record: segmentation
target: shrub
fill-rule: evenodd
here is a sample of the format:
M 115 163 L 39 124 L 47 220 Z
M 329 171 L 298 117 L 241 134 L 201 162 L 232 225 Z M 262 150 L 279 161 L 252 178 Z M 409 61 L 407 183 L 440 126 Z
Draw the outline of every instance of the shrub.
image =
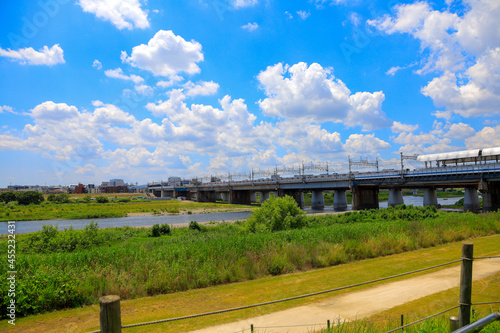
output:
M 163 224 L 159 227 L 159 231 L 161 235 L 171 235 L 171 229 L 169 225 L 167 224 Z
M 65 193 L 61 193 L 59 194 L 50 194 L 47 198 L 48 201 L 56 203 L 69 203 L 70 201 L 69 194 Z
M 0 201 L 3 202 L 8 203 L 14 201 L 16 201 L 16 196 L 15 192 L 11 191 L 7 191 L 9 192 L 0 193 Z
M 16 199 L 20 205 L 39 204 L 44 201 L 44 198 L 42 193 L 41 192 L 33 191 L 25 191 L 23 192 L 17 192 L 15 193 Z
M 110 200 L 106 197 L 102 196 L 98 196 L 97 198 L 96 196 L 96 202 L 101 203 L 108 203 L 109 201 Z
M 151 236 L 154 237 L 159 237 L 161 236 L 160 231 L 160 229 L 159 224 L 155 224 L 155 226 L 154 224 L 151 230 Z
M 198 223 L 197 221 L 191 221 L 189 225 L 189 229 L 192 230 L 194 230 L 201 231 L 201 227 Z
M 260 208 L 256 209 L 251 216 L 247 218 L 246 227 L 249 231 L 253 232 L 276 231 L 300 228 L 306 226 L 306 220 L 303 212 L 293 198 L 289 196 L 287 196 L 280 198 L 276 198 L 272 197 L 265 201 Z

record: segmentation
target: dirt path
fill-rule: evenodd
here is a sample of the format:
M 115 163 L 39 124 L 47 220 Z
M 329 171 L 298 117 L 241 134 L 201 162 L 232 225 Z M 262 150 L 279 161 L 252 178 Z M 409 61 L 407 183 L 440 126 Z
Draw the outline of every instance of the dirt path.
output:
M 325 323 L 329 320 L 353 320 L 357 318 L 363 318 L 399 305 L 458 286 L 460 275 L 460 267 L 453 267 L 424 275 L 382 285 L 332 298 L 313 304 L 298 307 L 265 315 L 218 326 L 210 327 L 205 329 L 193 331 L 195 333 L 238 332 L 249 331 L 251 323 L 256 327 L 265 327 L 267 328 L 255 332 L 278 333 L 285 332 L 294 333 L 310 332 L 321 327 L 312 325 L 308 326 L 303 325 Z M 488 259 L 474 262 L 473 273 L 473 280 L 481 279 L 500 271 L 500 259 Z

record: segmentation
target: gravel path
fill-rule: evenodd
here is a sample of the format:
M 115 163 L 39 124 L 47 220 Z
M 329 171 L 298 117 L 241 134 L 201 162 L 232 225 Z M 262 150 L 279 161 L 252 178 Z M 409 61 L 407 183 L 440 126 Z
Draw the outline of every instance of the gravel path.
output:
M 358 318 L 364 318 L 374 314 L 417 299 L 459 286 L 460 272 L 460 267 L 452 267 L 424 275 L 395 282 L 388 283 L 371 288 L 331 298 L 320 302 L 243 320 L 227 324 L 194 331 L 196 333 L 225 333 L 248 332 L 251 324 L 255 327 L 265 327 L 265 329 L 259 329 L 254 332 L 279 333 L 296 333 L 311 332 L 315 329 L 319 330 L 321 326 L 310 325 L 322 323 L 325 328 L 327 320 L 354 320 Z M 474 261 L 473 274 L 473 280 L 481 279 L 500 271 L 500 258 Z

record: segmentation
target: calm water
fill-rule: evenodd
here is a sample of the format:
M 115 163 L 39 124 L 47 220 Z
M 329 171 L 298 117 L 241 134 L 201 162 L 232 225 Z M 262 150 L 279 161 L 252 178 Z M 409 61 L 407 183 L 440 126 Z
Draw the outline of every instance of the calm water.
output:
M 92 221 L 98 222 L 100 228 L 117 227 L 131 226 L 132 227 L 144 227 L 151 226 L 155 224 L 177 224 L 188 223 L 192 221 L 202 222 L 219 221 L 225 221 L 245 219 L 251 212 L 225 212 L 223 213 L 209 213 L 203 214 L 181 215 L 151 216 L 140 216 L 116 218 L 96 219 L 66 220 L 62 219 L 56 220 L 34 221 L 25 221 L 17 222 L 15 232 L 18 233 L 28 233 L 35 232 L 41 229 L 43 224 L 48 224 L 57 225 L 60 231 L 71 226 L 75 229 L 82 229 Z M 405 196 L 403 198 L 406 205 L 423 206 L 423 197 Z M 462 198 L 438 198 L 438 203 L 444 205 L 451 205 Z M 0 222 L 0 234 L 6 234 L 8 229 L 7 222 Z M 332 206 L 326 206 L 323 212 L 334 211 Z M 387 208 L 388 202 L 380 202 L 380 208 Z M 305 212 L 318 212 L 306 206 Z M 352 205 L 348 205 L 349 211 Z

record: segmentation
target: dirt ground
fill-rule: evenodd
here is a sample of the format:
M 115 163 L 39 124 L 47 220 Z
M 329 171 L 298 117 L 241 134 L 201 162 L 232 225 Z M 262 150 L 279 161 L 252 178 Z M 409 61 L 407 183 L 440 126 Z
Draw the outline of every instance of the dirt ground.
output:
M 290 309 L 209 328 L 193 331 L 195 333 L 241 332 L 249 331 L 250 326 L 265 328 L 254 332 L 279 333 L 285 332 L 292 333 L 310 332 L 321 327 L 312 324 L 325 323 L 329 320 L 354 320 L 358 318 L 364 318 L 374 314 L 411 301 L 446 290 L 459 286 L 460 272 L 460 267 L 453 267 L 424 275 L 395 282 L 388 283 L 368 289 L 331 298 L 317 303 Z M 473 279 L 478 280 L 500 271 L 500 258 L 477 261 L 474 263 L 473 274 Z

